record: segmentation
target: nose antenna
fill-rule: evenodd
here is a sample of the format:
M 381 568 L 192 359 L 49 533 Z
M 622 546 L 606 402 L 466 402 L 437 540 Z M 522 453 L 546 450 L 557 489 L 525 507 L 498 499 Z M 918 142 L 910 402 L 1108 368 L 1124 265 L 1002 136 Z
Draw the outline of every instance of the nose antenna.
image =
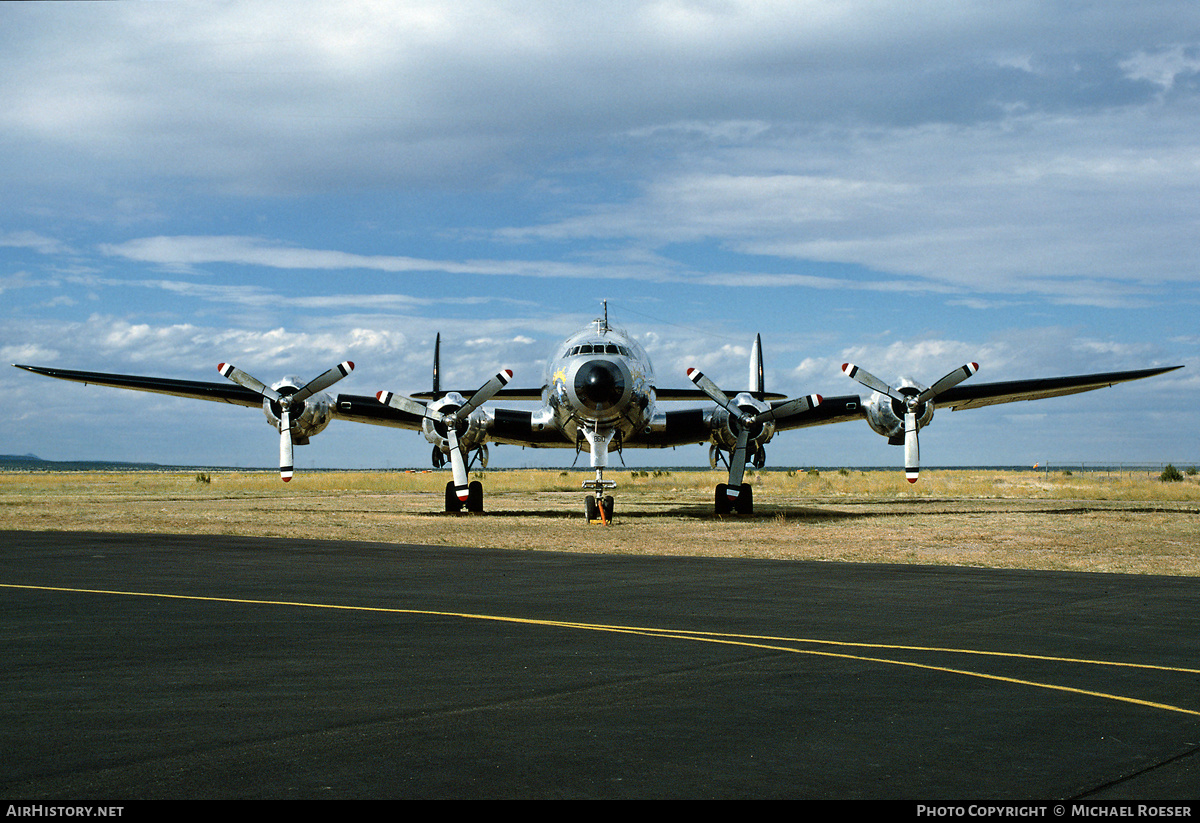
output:
M 596 320 L 598 332 L 607 332 L 611 330 L 608 322 L 607 303 L 607 299 L 602 299 L 603 309 L 603 318 Z

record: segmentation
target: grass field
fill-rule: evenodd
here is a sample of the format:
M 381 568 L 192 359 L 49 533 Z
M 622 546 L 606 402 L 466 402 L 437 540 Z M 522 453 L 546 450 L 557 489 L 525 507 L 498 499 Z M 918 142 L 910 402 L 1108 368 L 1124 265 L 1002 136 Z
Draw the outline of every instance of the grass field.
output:
M 1200 576 L 1200 486 L 1195 475 L 1171 484 L 1146 475 L 956 470 L 924 470 L 918 485 L 907 484 L 900 471 L 756 472 L 748 478 L 754 487 L 756 514 L 750 517 L 712 515 L 713 487 L 724 478 L 720 472 L 608 472 L 617 481 L 615 522 L 610 527 L 590 526 L 583 521 L 581 483 L 587 471 L 525 470 L 486 473 L 485 515 L 448 515 L 441 510 L 447 473 L 327 472 L 301 474 L 285 485 L 274 472 L 78 472 L 0 472 L 0 529 L 226 534 L 565 551 L 965 565 Z

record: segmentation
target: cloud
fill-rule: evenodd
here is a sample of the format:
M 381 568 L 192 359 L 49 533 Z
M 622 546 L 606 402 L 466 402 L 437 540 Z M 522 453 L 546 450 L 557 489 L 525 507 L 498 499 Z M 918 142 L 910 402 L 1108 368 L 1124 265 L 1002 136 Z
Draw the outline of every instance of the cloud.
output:
M 0 247 L 27 248 L 46 255 L 60 253 L 66 250 L 58 240 L 44 236 L 36 232 L 30 231 L 12 231 L 0 235 Z

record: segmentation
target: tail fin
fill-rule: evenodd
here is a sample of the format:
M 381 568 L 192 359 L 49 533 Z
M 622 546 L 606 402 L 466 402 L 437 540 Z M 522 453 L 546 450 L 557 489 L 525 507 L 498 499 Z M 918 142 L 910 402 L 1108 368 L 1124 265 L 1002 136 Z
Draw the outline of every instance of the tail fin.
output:
M 757 334 L 752 348 L 749 366 L 749 379 L 748 390 L 753 393 L 765 393 L 765 384 L 763 360 L 761 346 L 761 336 Z
M 435 337 L 435 345 L 432 376 L 432 391 L 436 397 L 440 392 L 440 332 Z

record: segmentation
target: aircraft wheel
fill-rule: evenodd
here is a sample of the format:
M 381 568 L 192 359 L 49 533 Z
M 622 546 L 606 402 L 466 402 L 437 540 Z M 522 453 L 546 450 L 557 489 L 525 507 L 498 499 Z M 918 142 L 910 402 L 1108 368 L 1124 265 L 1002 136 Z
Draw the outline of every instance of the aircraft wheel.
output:
M 468 491 L 468 498 L 466 502 L 467 511 L 481 513 L 483 512 L 483 490 L 482 483 L 478 481 L 474 481 L 469 484 Z
M 463 505 L 462 501 L 457 497 L 453 481 L 449 481 L 446 485 L 445 494 L 445 511 L 455 513 L 461 512 Z
M 599 519 L 599 508 L 594 495 L 590 494 L 585 497 L 585 517 L 590 522 Z
M 731 509 L 730 501 L 727 495 L 727 484 L 717 484 L 715 492 L 715 514 L 722 515 L 730 513 Z
M 742 484 L 740 487 L 740 493 L 734 504 L 735 511 L 740 514 L 744 514 L 748 515 L 753 513 L 753 496 L 751 484 Z
M 613 517 L 614 503 L 614 498 L 611 496 L 604 496 L 602 504 L 605 521 L 611 522 Z

